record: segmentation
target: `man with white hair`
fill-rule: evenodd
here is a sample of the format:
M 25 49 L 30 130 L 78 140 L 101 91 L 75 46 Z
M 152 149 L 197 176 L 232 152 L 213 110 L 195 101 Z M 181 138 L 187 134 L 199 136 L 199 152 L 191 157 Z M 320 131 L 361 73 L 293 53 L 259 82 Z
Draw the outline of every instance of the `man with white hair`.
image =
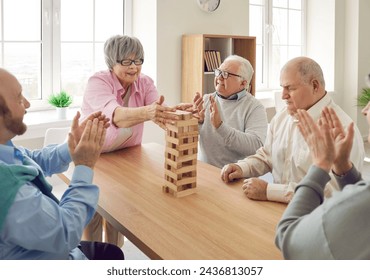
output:
M 200 147 L 198 158 L 203 161 L 220 168 L 227 163 L 241 159 L 249 155 L 255 154 L 256 150 L 262 146 L 266 138 L 267 126 L 267 118 L 264 106 L 247 91 L 249 87 L 254 71 L 248 60 L 242 57 L 235 55 L 231 55 L 225 59 L 218 69 L 215 70 L 214 86 L 216 91 L 214 93 L 206 94 L 202 98 L 200 94 L 196 93 L 193 101 L 194 105 L 197 109 L 200 139 L 199 141 Z

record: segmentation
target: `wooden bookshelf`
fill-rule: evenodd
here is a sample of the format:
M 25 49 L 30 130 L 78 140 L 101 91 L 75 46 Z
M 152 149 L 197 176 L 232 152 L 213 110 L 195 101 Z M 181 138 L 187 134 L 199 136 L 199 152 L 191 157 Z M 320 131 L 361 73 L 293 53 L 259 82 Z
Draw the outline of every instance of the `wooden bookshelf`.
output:
M 207 70 L 205 62 L 205 51 L 216 51 L 220 53 L 221 63 L 228 55 L 235 54 L 244 57 L 249 60 L 256 73 L 256 38 L 248 36 L 225 35 L 207 34 L 187 34 L 182 36 L 182 102 L 191 102 L 193 97 L 196 92 L 203 94 L 214 92 L 214 77 L 213 72 Z M 252 94 L 254 95 L 255 89 L 255 73 L 251 82 Z

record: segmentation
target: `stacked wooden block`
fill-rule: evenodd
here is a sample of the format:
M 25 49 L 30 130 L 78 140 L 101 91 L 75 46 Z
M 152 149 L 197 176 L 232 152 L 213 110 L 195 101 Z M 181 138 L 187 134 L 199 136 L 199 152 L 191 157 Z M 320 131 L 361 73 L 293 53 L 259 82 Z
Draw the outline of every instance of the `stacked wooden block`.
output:
M 179 119 L 172 125 L 167 124 L 165 156 L 165 181 L 163 187 L 163 191 L 171 194 L 177 197 L 185 196 L 196 192 L 196 168 L 197 160 L 198 138 L 198 120 L 192 117 L 191 113 L 183 111 L 178 111 L 174 112 L 178 117 Z

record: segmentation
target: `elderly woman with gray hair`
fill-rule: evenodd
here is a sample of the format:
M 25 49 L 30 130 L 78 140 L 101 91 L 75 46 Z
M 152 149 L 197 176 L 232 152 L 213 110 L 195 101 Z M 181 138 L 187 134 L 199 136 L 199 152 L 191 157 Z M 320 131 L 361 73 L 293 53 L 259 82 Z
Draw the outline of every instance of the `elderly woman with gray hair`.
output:
M 111 125 L 108 131 L 105 143 L 103 148 L 103 152 L 111 151 L 140 144 L 142 141 L 144 122 L 151 120 L 163 128 L 165 123 L 171 121 L 165 113 L 169 111 L 173 111 L 176 109 L 163 105 L 164 97 L 159 95 L 152 79 L 141 73 L 142 64 L 144 63 L 144 53 L 142 45 L 138 39 L 134 37 L 117 35 L 110 38 L 106 41 L 104 47 L 105 61 L 108 67 L 108 70 L 98 72 L 93 75 L 89 80 L 85 90 L 82 106 L 82 116 L 89 116 L 92 112 L 101 111 L 111 119 Z
M 150 120 L 164 128 L 166 123 L 171 122 L 171 118 L 165 113 L 176 109 L 164 105 L 164 97 L 159 95 L 152 79 L 141 73 L 142 64 L 144 63 L 144 53 L 142 45 L 138 39 L 134 37 L 117 35 L 110 38 L 106 41 L 104 47 L 105 61 L 108 67 L 108 70 L 97 72 L 89 79 L 85 91 L 82 106 L 82 117 L 88 116 L 93 112 L 100 111 L 108 117 L 111 121 L 111 125 L 107 130 L 106 139 L 103 148 L 103 152 L 107 152 L 136 145 L 141 144 L 144 126 L 144 122 Z M 102 235 L 103 219 L 97 212 L 93 219 L 84 231 L 84 239 L 95 241 L 102 241 Z M 123 244 L 122 236 L 107 222 L 105 224 L 105 236 L 108 243 L 116 244 L 121 247 Z

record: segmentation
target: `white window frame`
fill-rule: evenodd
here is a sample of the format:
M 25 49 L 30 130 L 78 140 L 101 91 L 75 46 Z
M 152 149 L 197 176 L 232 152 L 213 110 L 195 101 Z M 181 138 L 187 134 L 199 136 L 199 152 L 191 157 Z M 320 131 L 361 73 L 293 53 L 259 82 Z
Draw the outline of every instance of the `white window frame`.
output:
M 250 6 L 264 6 L 264 20 L 262 44 L 259 44 L 265 47 L 262 55 L 263 57 L 262 68 L 263 66 L 263 80 L 262 84 L 256 87 L 256 92 L 272 92 L 280 89 L 281 87 L 272 85 L 271 83 L 273 72 L 273 63 L 272 65 L 273 50 L 272 46 L 273 42 L 273 36 L 271 31 L 274 29 L 273 24 L 273 17 L 272 19 L 273 8 L 272 4 L 273 0 L 263 0 L 264 4 L 260 5 L 250 4 Z M 302 29 L 302 37 L 301 41 L 302 49 L 302 55 L 306 55 L 306 34 L 307 36 L 306 27 L 306 0 L 301 0 L 302 2 L 301 6 L 302 16 L 301 25 Z M 251 36 L 255 36 L 252 33 Z
M 62 0 L 41 0 L 42 36 L 40 41 L 42 46 L 42 69 L 41 84 L 42 100 L 30 100 L 31 106 L 27 111 L 37 111 L 50 109 L 50 106 L 47 101 L 48 96 L 53 93 L 61 91 L 60 84 L 61 86 L 61 44 L 60 13 L 60 5 Z M 132 8 L 133 4 L 132 0 L 124 0 L 124 34 L 132 35 Z M 82 98 L 74 98 L 73 106 L 77 107 L 81 106 Z

